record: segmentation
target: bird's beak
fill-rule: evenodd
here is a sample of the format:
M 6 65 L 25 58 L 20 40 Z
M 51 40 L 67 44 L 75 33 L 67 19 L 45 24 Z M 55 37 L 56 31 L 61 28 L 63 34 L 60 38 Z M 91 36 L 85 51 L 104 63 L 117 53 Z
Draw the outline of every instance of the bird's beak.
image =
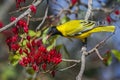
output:
M 46 36 L 46 40 L 47 40 L 51 37 L 52 33 L 50 33 L 50 34 Z

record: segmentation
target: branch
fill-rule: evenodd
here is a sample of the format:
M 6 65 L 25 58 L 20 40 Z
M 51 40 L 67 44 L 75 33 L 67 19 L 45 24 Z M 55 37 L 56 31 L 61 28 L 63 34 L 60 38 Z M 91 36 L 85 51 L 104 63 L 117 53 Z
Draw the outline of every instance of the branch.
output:
M 86 13 L 85 20 L 88 20 L 90 16 L 92 9 L 92 0 L 88 0 L 88 9 Z
M 48 7 L 49 7 L 47 3 L 46 11 L 45 12 L 45 16 L 44 16 L 42 21 L 38 26 L 36 29 L 36 31 L 39 30 L 45 21 L 47 17 L 48 11 Z
M 11 14 L 19 12 L 30 7 L 31 6 L 24 6 L 26 7 L 22 7 L 17 10 L 11 12 L 8 14 Z
M 95 51 L 98 56 L 100 60 L 103 60 L 104 58 L 103 59 L 98 50 L 98 49 L 95 48 Z
M 20 19 L 31 13 L 31 9 L 30 8 L 28 9 L 22 14 L 14 21 L 12 22 L 0 29 L 0 33 L 1 32 L 9 28 L 13 25 L 17 23 Z M 42 1 L 43 0 L 39 0 L 32 5 L 37 6 L 42 2 Z
M 82 51 L 81 62 L 81 66 L 79 74 L 77 75 L 76 80 L 81 80 L 82 78 L 83 72 L 84 74 L 85 66 L 85 56 L 88 55 L 87 48 L 88 47 L 83 46 L 81 50 Z M 92 8 L 92 0 L 88 0 L 88 9 L 86 13 L 85 20 L 88 20 L 90 16 Z
M 85 57 L 88 53 L 87 52 L 87 48 L 83 46 L 81 50 L 82 52 L 83 50 L 81 58 L 81 66 L 80 71 L 76 78 L 76 80 L 81 80 L 82 78 L 83 73 L 85 69 Z
M 76 80 L 81 80 L 85 67 L 85 57 L 93 53 L 94 52 L 96 52 L 98 56 L 102 61 L 103 59 L 100 55 L 98 51 L 98 48 L 104 44 L 107 40 L 113 36 L 113 34 L 112 34 L 103 40 L 98 44 L 90 50 L 88 52 L 87 49 L 84 45 L 81 50 L 82 52 L 81 60 L 77 60 L 67 59 L 62 59 L 62 61 L 67 62 L 76 62 L 74 64 L 68 67 L 61 69 L 57 70 L 59 71 L 63 71 L 71 68 L 75 66 L 79 63 L 81 62 L 81 68 L 79 73 L 77 77 L 76 76 Z
M 76 66 L 77 64 L 78 63 L 74 63 L 74 64 L 68 67 L 61 69 L 57 70 L 59 71 L 63 71 L 71 68 Z
M 115 34 L 112 34 L 110 35 L 106 38 L 103 40 L 92 49 L 88 51 L 88 55 L 94 52 L 95 52 L 96 48 L 97 49 L 102 45 L 110 38 Z
M 81 63 L 80 62 L 80 60 L 76 60 L 68 59 L 62 59 L 62 61 L 69 62 Z

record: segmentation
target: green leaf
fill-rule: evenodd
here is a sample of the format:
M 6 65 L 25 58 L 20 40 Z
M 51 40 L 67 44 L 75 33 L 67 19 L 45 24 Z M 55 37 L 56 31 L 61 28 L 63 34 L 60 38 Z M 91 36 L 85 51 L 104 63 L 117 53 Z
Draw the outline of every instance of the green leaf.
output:
M 45 31 L 44 29 L 42 36 L 42 40 L 43 44 L 47 44 L 48 39 L 47 41 L 46 38 L 48 29 L 46 29 Z
M 66 22 L 70 21 L 70 18 L 66 16 L 64 16 L 61 20 L 61 24 L 62 24 Z
M 31 37 L 35 36 L 36 34 L 33 30 L 29 30 L 28 33 Z
M 21 35 L 19 36 L 23 38 L 25 35 L 26 34 L 19 34 Z
M 26 46 L 26 45 L 28 41 L 27 40 L 23 40 L 22 45 L 22 46 Z
M 36 32 L 36 37 L 39 37 L 41 35 L 41 31 L 37 31 L 39 32 Z
M 14 55 L 12 53 L 9 58 L 12 65 L 15 66 L 17 65 L 21 57 L 19 53 Z
M 112 52 L 116 58 L 120 61 L 120 51 L 116 50 L 112 50 Z
M 103 62 L 104 62 L 105 65 L 108 66 L 112 63 L 112 57 L 111 52 L 106 52 L 108 53 L 105 53 Z
M 49 46 L 47 48 L 48 51 L 54 47 L 55 47 L 56 43 L 56 40 L 58 36 L 56 35 L 57 36 L 52 36 L 49 40 Z

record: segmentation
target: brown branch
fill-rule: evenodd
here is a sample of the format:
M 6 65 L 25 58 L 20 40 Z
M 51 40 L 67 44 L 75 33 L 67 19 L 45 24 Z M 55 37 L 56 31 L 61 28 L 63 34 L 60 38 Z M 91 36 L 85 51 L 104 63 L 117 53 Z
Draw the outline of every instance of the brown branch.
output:
M 30 8 L 28 9 L 22 14 L 14 21 L 12 22 L 0 29 L 0 33 L 1 32 L 11 27 L 12 27 L 12 25 L 16 24 L 20 19 L 31 13 L 31 9 Z M 37 6 L 42 2 L 42 1 L 43 0 L 39 0 L 32 5 Z
M 26 7 L 22 7 L 17 10 L 11 12 L 8 14 L 13 14 L 21 11 L 30 7 L 31 6 L 24 6 Z
M 44 17 L 39 17 L 41 18 L 30 18 L 30 21 L 42 21 Z M 48 16 L 50 17 L 46 17 L 46 19 L 53 18 L 55 18 L 55 16 L 53 15 Z
M 87 47 L 85 46 L 83 46 L 81 50 L 82 51 L 81 62 L 81 66 L 80 71 L 76 78 L 76 80 L 81 80 L 82 78 L 83 72 L 84 74 L 85 66 L 85 58 L 87 54 L 88 56 Z M 85 20 L 88 20 L 90 16 L 92 8 L 92 0 L 88 0 L 88 9 L 86 13 Z
M 95 51 L 98 56 L 100 60 L 104 60 L 103 59 L 98 50 L 98 49 L 95 48 Z
M 83 73 L 85 69 L 85 57 L 88 53 L 87 54 L 87 49 L 84 45 L 81 50 L 82 51 L 81 62 L 81 66 L 80 71 L 76 78 L 76 80 L 81 80 L 82 78 Z
M 68 59 L 62 59 L 62 61 L 67 62 L 71 62 L 80 63 L 80 60 L 76 60 Z
M 88 20 L 90 16 L 92 9 L 92 0 L 88 0 L 88 9 L 86 13 L 85 20 Z
M 93 48 L 92 49 L 88 51 L 88 55 L 94 52 L 95 52 L 95 50 L 99 48 L 101 46 L 110 38 L 115 34 L 111 34 L 111 35 L 107 37 L 98 44 Z
M 49 9 L 48 3 L 46 9 L 45 14 L 42 21 L 38 26 L 36 29 L 36 31 L 39 30 L 45 21 L 47 17 L 48 11 L 48 7 Z
M 74 67 L 78 64 L 76 63 L 74 63 L 74 64 L 65 68 L 57 70 L 60 71 L 64 71 Z

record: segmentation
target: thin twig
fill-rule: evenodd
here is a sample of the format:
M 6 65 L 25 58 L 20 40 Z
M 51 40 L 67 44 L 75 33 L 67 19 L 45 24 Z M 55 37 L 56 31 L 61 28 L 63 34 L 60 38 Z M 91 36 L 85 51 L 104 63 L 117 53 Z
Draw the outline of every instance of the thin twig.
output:
M 95 51 L 97 55 L 100 59 L 100 60 L 104 60 L 103 59 L 98 50 L 98 49 L 95 48 Z
M 110 35 L 103 40 L 92 49 L 88 51 L 88 55 L 94 52 L 96 48 L 97 50 L 98 48 L 98 47 L 102 46 L 106 41 L 114 35 L 115 34 L 112 34 Z
M 49 8 L 48 3 L 47 5 L 44 17 L 42 21 L 38 26 L 36 29 L 36 31 L 39 30 L 45 21 L 47 17 L 48 11 L 48 6 Z
M 42 18 L 30 18 L 30 21 L 42 21 L 44 17 L 40 17 Z M 50 16 L 45 19 L 55 18 L 55 16 L 54 15 L 50 15 Z
M 90 16 L 92 9 L 92 0 L 88 0 L 88 9 L 86 13 L 85 20 L 88 20 Z
M 76 60 L 68 59 L 62 59 L 62 61 L 69 62 L 81 63 L 80 62 L 80 60 Z
M 26 7 L 22 7 L 17 10 L 11 12 L 8 14 L 13 14 L 21 11 L 30 7 L 31 6 L 24 6 Z
M 29 14 L 28 13 L 27 20 L 27 25 L 29 25 L 31 15 Z
M 19 16 L 16 20 L 1 28 L 0 31 L 1 32 L 11 27 L 15 24 L 22 18 L 29 14 L 30 12 L 31 14 L 31 9 L 27 9 L 24 13 Z M 42 2 L 42 1 L 43 0 L 39 0 L 32 5 L 37 6 Z
M 71 68 L 77 65 L 74 65 L 81 62 L 81 68 L 79 74 L 76 78 L 76 80 L 80 80 L 82 77 L 85 67 L 85 56 L 87 56 L 93 53 L 94 52 L 96 52 L 96 48 L 97 49 L 102 45 L 111 37 L 114 35 L 112 34 L 106 38 L 103 40 L 93 48 L 91 50 L 87 51 L 86 50 L 87 48 L 83 46 L 81 50 L 82 51 L 82 55 L 81 60 L 77 60 L 67 59 L 62 59 L 62 61 L 69 62 L 75 62 L 75 64 L 73 64 L 73 65 L 66 68 L 64 68 L 57 71 L 63 71 Z M 98 56 L 102 61 L 103 58 L 102 57 L 100 58 L 100 54 L 98 54 Z M 98 51 L 99 50 L 97 50 L 97 51 Z
M 68 67 L 61 69 L 57 70 L 60 71 L 64 71 L 73 67 L 77 65 L 77 63 L 74 63 L 74 64 Z

